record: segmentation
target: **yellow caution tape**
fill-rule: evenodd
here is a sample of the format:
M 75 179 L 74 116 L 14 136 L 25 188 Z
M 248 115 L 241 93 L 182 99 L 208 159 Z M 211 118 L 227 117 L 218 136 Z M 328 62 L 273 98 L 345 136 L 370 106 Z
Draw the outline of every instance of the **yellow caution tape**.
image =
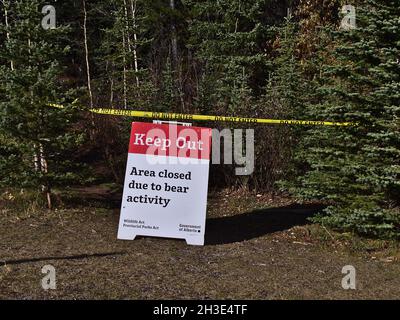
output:
M 250 123 L 278 124 L 291 125 L 302 125 L 325 126 L 356 126 L 358 123 L 350 122 L 339 122 L 321 121 L 299 120 L 283 120 L 273 119 L 253 118 L 237 117 L 223 116 L 205 115 L 189 114 L 171 113 L 159 112 L 141 111 L 121 109 L 94 108 L 86 110 L 88 111 L 99 114 L 122 116 L 168 120 L 181 121 L 206 121 L 227 122 Z M 63 106 L 58 104 L 49 104 L 49 106 L 57 108 L 63 108 Z

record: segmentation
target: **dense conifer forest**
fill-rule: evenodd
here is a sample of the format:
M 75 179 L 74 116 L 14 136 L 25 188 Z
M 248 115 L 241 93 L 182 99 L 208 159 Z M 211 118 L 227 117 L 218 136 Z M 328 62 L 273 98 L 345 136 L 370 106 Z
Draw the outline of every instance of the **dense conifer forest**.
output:
M 108 183 L 122 186 L 131 118 L 90 113 L 90 108 L 102 108 L 257 118 L 352 122 L 358 125 L 349 127 L 245 124 L 215 122 L 198 124 L 214 128 L 251 128 L 255 130 L 255 166 L 252 175 L 237 176 L 231 165 L 211 165 L 210 188 L 238 190 L 289 195 L 298 201 L 322 202 L 325 209 L 313 217 L 313 221 L 334 229 L 383 238 L 398 238 L 400 234 L 400 0 L 358 0 L 351 3 L 339 0 L 151 0 L 76 0 L 54 1 L 30 0 L 0 0 L 0 187 L 3 193 L 12 190 L 29 190 L 40 195 L 44 205 L 54 209 L 58 204 L 54 191 L 73 186 L 90 186 Z M 49 104 L 60 104 L 64 108 L 53 108 Z

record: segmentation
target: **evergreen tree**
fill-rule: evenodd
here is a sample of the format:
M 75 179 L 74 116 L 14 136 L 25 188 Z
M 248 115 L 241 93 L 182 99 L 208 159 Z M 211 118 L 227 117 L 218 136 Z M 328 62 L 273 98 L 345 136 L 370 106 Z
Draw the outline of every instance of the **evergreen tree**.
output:
M 307 116 L 304 111 L 306 102 L 309 97 L 309 92 L 311 83 L 305 79 L 304 71 L 299 61 L 298 42 L 298 24 L 289 12 L 282 25 L 276 28 L 277 37 L 272 47 L 276 48 L 276 56 L 272 61 L 273 70 L 270 74 L 266 87 L 266 94 L 260 101 L 259 110 L 270 118 L 279 119 L 302 119 L 307 120 Z M 289 167 L 292 171 L 296 171 L 296 167 L 293 163 L 293 151 L 300 140 L 303 132 L 303 128 L 294 126 L 278 126 L 262 128 L 258 130 L 257 141 L 264 141 L 262 134 L 267 137 L 269 143 L 257 144 L 257 153 L 258 165 L 256 169 L 256 178 L 261 186 L 267 180 L 271 187 L 274 187 L 275 182 L 283 178 L 287 178 L 290 173 Z
M 0 49 L 0 61 L 5 62 L 0 65 L 0 135 L 2 140 L 7 142 L 0 150 L 0 169 L 2 173 L 0 177 L 0 184 L 10 186 L 41 187 L 47 198 L 49 208 L 51 208 L 51 188 L 58 184 L 64 185 L 78 178 L 73 169 L 75 165 L 73 152 L 82 140 L 83 136 L 75 133 L 71 127 L 74 122 L 74 116 L 67 102 L 72 100 L 71 93 L 67 89 L 63 88 L 58 78 L 62 73 L 60 62 L 69 48 L 63 44 L 67 30 L 64 26 L 54 29 L 44 30 L 41 25 L 42 18 L 41 9 L 46 2 L 37 0 L 22 0 L 6 3 L 2 10 L 8 10 L 8 26 L 2 24 L 0 33 L 10 35 Z M 48 103 L 62 103 L 67 107 L 59 110 L 48 107 Z
M 400 48 L 400 1 L 387 0 L 383 1 L 366 0 L 362 6 L 357 7 L 357 29 L 333 32 L 334 55 L 330 59 L 321 78 L 318 92 L 319 102 L 311 105 L 308 110 L 310 116 L 320 120 L 347 121 L 357 122 L 358 126 L 346 128 L 321 128 L 309 130 L 305 139 L 300 147 L 299 157 L 308 168 L 307 173 L 299 177 L 297 193 L 306 198 L 317 198 L 325 200 L 330 204 L 324 215 L 318 217 L 314 220 L 337 228 L 377 236 L 400 237 L 400 215 L 397 209 L 400 197 L 400 134 L 399 130 L 400 74 L 399 52 Z
M 190 36 L 189 47 L 195 51 L 200 72 L 199 77 L 199 94 L 197 98 L 197 107 L 207 112 L 211 107 L 218 110 L 212 110 L 226 114 L 240 114 L 248 116 L 255 113 L 252 97 L 259 97 L 262 93 L 265 83 L 266 76 L 271 69 L 271 63 L 266 48 L 274 37 L 275 33 L 271 27 L 279 21 L 279 10 L 270 11 L 270 7 L 277 4 L 273 1 L 261 0 L 248 2 L 240 0 L 230 1 L 184 1 L 191 10 L 191 18 L 189 22 L 189 28 Z M 285 3 L 279 4 L 285 13 L 286 10 Z M 270 13 L 275 12 L 275 16 Z
M 303 108 L 305 103 L 306 84 L 304 81 L 297 51 L 297 24 L 290 15 L 284 19 L 284 23 L 277 30 L 277 38 L 275 46 L 279 46 L 276 50 L 276 57 L 273 61 L 273 68 L 266 86 L 267 92 L 265 98 L 265 104 L 272 103 L 278 117 L 285 117 L 293 119 L 300 118 L 304 116 Z

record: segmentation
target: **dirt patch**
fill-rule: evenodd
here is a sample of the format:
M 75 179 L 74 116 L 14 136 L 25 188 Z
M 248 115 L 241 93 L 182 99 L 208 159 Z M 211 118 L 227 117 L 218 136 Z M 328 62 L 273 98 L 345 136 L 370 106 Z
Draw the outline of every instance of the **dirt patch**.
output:
M 322 208 L 315 205 L 298 205 L 289 199 L 264 195 L 221 192 L 210 197 L 206 230 L 206 245 L 202 247 L 188 246 L 185 241 L 143 237 L 133 241 L 121 241 L 116 239 L 119 209 L 87 207 L 58 210 L 52 213 L 40 212 L 28 215 L 15 215 L 5 211 L 0 216 L 0 298 L 5 299 L 229 299 L 397 299 L 400 295 L 400 270 L 398 245 L 392 243 L 363 241 L 350 235 L 337 235 L 320 227 L 308 224 L 307 218 Z M 57 290 L 44 291 L 40 283 L 43 276 L 40 269 L 48 263 L 56 268 Z M 345 290 L 341 288 L 342 268 L 346 265 L 353 265 L 356 269 L 357 290 Z

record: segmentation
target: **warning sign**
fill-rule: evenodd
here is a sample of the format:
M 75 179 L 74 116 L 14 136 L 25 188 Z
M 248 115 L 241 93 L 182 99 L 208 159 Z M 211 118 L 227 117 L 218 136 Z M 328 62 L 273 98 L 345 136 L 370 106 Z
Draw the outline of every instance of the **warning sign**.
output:
M 118 239 L 132 240 L 138 235 L 177 238 L 185 238 L 188 244 L 197 245 L 204 245 L 204 240 L 209 169 L 211 138 L 211 129 L 198 127 L 188 127 L 176 125 L 133 122 L 132 127 L 125 178 L 118 234 Z

